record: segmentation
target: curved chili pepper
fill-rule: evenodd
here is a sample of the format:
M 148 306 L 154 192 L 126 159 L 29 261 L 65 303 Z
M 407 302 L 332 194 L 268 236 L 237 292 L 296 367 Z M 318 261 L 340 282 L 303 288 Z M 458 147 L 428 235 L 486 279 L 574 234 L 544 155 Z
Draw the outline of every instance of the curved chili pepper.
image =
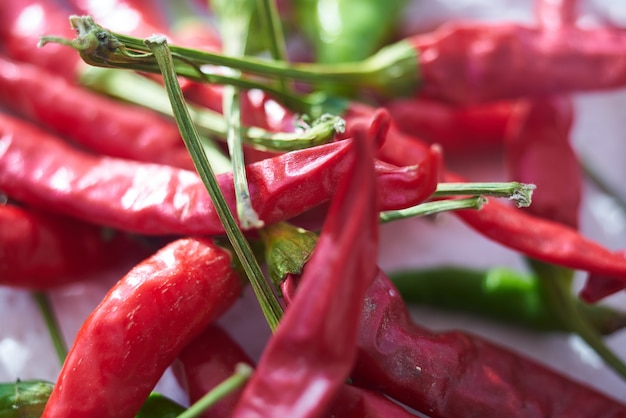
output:
M 12 117 L 0 114 L 0 189 L 13 199 L 119 229 L 153 235 L 166 234 L 222 234 L 224 230 L 208 194 L 198 175 L 193 172 L 168 166 L 90 155 L 74 149 L 47 133 Z M 266 224 L 291 218 L 327 201 L 336 193 L 336 186 L 349 167 L 354 141 L 351 139 L 285 154 L 246 166 L 253 205 Z M 435 188 L 439 166 L 439 154 L 434 149 L 431 156 L 415 167 L 398 167 L 377 161 L 375 165 L 380 193 L 380 210 L 391 210 L 416 205 L 432 194 Z M 234 212 L 235 204 L 232 174 L 226 173 L 218 176 L 218 181 L 228 203 Z
M 626 82 L 626 39 L 621 32 L 603 28 L 585 29 L 569 27 L 561 29 L 556 36 L 553 32 L 511 23 L 487 24 L 481 23 L 449 23 L 431 33 L 415 36 L 407 40 L 417 51 L 419 65 L 420 85 L 418 93 L 425 97 L 461 104 L 465 104 L 494 101 L 529 96 L 537 96 L 580 91 L 599 90 L 623 86 Z
M 504 151 L 507 168 L 511 179 L 536 185 L 531 206 L 522 210 L 534 215 L 561 223 L 578 229 L 578 214 L 582 197 L 582 176 L 579 160 L 570 142 L 570 133 L 573 122 L 573 107 L 570 99 L 553 97 L 521 101 L 515 106 L 506 137 Z
M 507 205 L 493 198 L 488 198 L 488 202 L 478 211 L 461 210 L 452 212 L 465 223 L 486 237 L 526 255 L 543 261 L 604 276 L 622 281 L 626 280 L 626 259 L 595 242 L 586 238 L 575 230 L 559 223 L 539 218 Z M 406 165 L 424 158 L 429 148 L 421 141 L 390 129 L 385 144 L 378 150 L 378 157 L 395 164 Z M 451 172 L 444 172 L 442 181 L 461 182 L 465 181 L 462 177 Z
M 406 308 L 398 292 L 384 273 L 380 271 L 366 295 L 359 333 L 359 353 L 352 376 L 355 384 L 380 391 L 433 418 L 502 416 L 511 417 L 626 417 L 626 406 L 582 384 L 568 378 L 534 361 L 473 335 L 457 332 L 433 333 L 412 323 Z
M 594 273 L 588 275 L 584 285 L 579 294 L 582 300 L 591 303 L 597 302 L 606 297 L 623 290 L 626 289 L 626 286 L 623 281 L 619 280 L 599 274 L 592 274 Z M 626 259 L 626 250 L 622 250 L 615 253 L 615 255 Z
M 137 413 L 166 368 L 171 364 L 181 350 L 211 322 L 221 315 L 239 297 L 243 285 L 231 266 L 231 255 L 207 239 L 186 238 L 172 242 L 135 267 L 113 287 L 82 325 L 64 364 L 44 412 L 43 418 L 66 417 L 132 417 Z
M 355 353 L 356 332 L 364 294 L 376 271 L 378 228 L 373 153 L 365 126 L 355 127 L 355 159 L 337 191 L 315 249 L 304 269 L 298 291 L 263 353 L 255 372 L 245 389 L 233 417 L 273 416 L 306 417 L 320 416 L 327 410 L 350 371 Z
M 491 268 L 484 271 L 451 266 L 446 267 L 399 271 L 390 274 L 390 278 L 408 304 L 431 306 L 436 308 L 473 314 L 496 321 L 520 326 L 538 331 L 551 331 L 572 332 L 570 324 L 554 313 L 546 298 L 545 294 L 538 285 L 536 276 L 521 273 L 511 269 L 502 267 Z M 607 306 L 589 305 L 574 297 L 574 302 L 581 313 L 600 333 L 610 334 L 626 326 L 626 315 Z
M 218 325 L 212 323 L 197 337 L 186 346 L 179 354 L 173 369 L 178 382 L 185 388 L 189 396 L 190 403 L 194 403 L 220 383 L 232 375 L 238 363 L 253 365 L 253 361 L 230 335 Z M 224 417 L 230 417 L 243 389 L 240 389 L 223 398 L 209 409 L 204 416 L 213 418 Z
M 36 289 L 49 289 L 74 281 L 83 280 L 104 269 L 144 255 L 141 249 L 123 236 L 117 235 L 107 238 L 101 228 L 66 217 L 7 204 L 0 206 L 0 284 L 21 288 Z
M 387 101 L 385 104 L 398 128 L 405 133 L 421 138 L 430 143 L 436 143 L 441 145 L 447 153 L 475 152 L 501 145 L 504 140 L 507 127 L 514 107 L 514 103 L 506 101 L 469 106 L 457 107 L 437 101 L 418 98 L 398 99 Z
M 177 126 L 155 113 L 139 107 L 122 103 L 89 91 L 39 67 L 6 59 L 0 58 L 0 102 L 11 108 L 15 112 L 53 130 L 59 134 L 89 149 L 105 155 L 164 164 L 194 170 L 191 158 L 180 137 Z

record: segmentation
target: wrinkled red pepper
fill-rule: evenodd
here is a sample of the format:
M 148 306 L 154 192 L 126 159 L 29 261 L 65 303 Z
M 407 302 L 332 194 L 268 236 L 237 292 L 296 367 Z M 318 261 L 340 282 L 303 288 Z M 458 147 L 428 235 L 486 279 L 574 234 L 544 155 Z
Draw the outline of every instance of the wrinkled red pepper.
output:
M 73 219 L 9 204 L 0 204 L 0 285 L 40 290 L 53 288 L 71 282 L 85 279 L 94 276 L 100 271 L 124 264 L 143 255 L 139 246 L 119 234 L 106 238 L 103 229 Z
M 216 386 L 231 376 L 234 372 L 237 364 L 242 363 L 253 365 L 253 361 L 225 330 L 216 324 L 211 324 L 197 337 L 186 346 L 179 354 L 173 368 L 175 374 L 178 381 L 187 391 L 190 403 L 194 403 Z M 230 417 L 243 389 L 238 389 L 220 400 L 203 415 L 208 418 Z
M 365 125 L 354 126 L 355 143 L 353 163 L 337 190 L 315 249 L 304 269 L 298 291 L 287 309 L 275 333 L 268 343 L 255 372 L 245 389 L 233 417 L 275 416 L 304 417 L 322 416 L 329 407 L 350 372 L 356 351 L 356 332 L 364 294 L 376 271 L 378 232 L 378 219 L 372 145 Z
M 580 204 L 582 197 L 582 175 L 579 161 L 570 141 L 570 134 L 573 122 L 573 107 L 570 99 L 553 97 L 531 100 L 520 101 L 515 107 L 507 133 L 504 150 L 505 159 L 510 179 L 517 181 L 534 184 L 538 187 L 533 194 L 532 205 L 522 210 L 537 216 L 558 222 L 577 229 Z
M 193 172 L 168 166 L 90 155 L 72 148 L 49 134 L 10 116 L 0 114 L 0 189 L 13 199 L 67 214 L 82 219 L 123 230 L 153 235 L 166 234 L 222 234 L 224 230 L 208 194 L 198 175 Z M 288 153 L 247 166 L 248 181 L 253 205 L 261 218 L 268 224 L 291 218 L 329 200 L 336 193 L 336 186 L 349 167 L 354 141 L 350 139 L 307 149 Z M 376 160 L 375 166 L 380 194 L 380 210 L 392 210 L 414 205 L 422 201 L 435 190 L 440 156 L 435 148 L 417 167 L 397 167 Z M 218 182 L 231 209 L 235 209 L 234 187 L 231 173 L 218 175 Z
M 495 101 L 522 97 L 607 89 L 624 86 L 626 81 L 626 37 L 622 32 L 604 28 L 585 29 L 573 27 L 563 27 L 558 33 L 515 23 L 501 23 L 493 24 L 456 22 L 443 25 L 436 31 L 406 39 L 417 50 L 420 85 L 416 93 L 423 97 L 459 104 L 466 104 Z
M 207 239 L 186 238 L 172 242 L 136 266 L 113 287 L 82 325 L 67 357 L 43 414 L 44 418 L 92 417 L 131 418 L 136 414 L 165 370 L 173 361 L 181 350 L 210 323 L 228 309 L 240 295 L 243 285 L 231 266 L 231 255 Z
M 355 384 L 380 391 L 432 418 L 501 416 L 526 418 L 533 417 L 626 417 L 626 406 L 580 383 L 574 381 L 538 363 L 476 336 L 457 331 L 433 333 L 414 324 L 398 291 L 383 273 L 379 272 L 365 298 L 358 340 L 359 354 L 352 377 Z
M 135 106 L 123 103 L 89 91 L 74 84 L 61 77 L 36 66 L 0 58 L 0 101 L 14 112 L 52 130 L 86 148 L 101 154 L 117 157 L 172 165 L 178 167 L 194 170 L 191 158 L 180 137 L 177 126 L 154 112 Z

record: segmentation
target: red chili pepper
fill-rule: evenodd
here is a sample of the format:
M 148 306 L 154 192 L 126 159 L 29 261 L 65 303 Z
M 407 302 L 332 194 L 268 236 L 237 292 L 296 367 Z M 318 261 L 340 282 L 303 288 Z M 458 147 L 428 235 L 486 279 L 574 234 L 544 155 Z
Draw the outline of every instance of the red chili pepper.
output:
M 582 384 L 568 378 L 536 362 L 476 336 L 456 331 L 439 333 L 433 333 L 418 326 L 412 322 L 399 293 L 384 273 L 380 271 L 365 297 L 359 332 L 359 354 L 352 377 L 355 384 L 381 391 L 432 418 L 505 416 L 510 417 L 626 417 L 626 406 Z
M 184 348 L 179 354 L 173 369 L 178 381 L 188 391 L 190 403 L 194 403 L 220 383 L 232 375 L 238 363 L 253 365 L 253 361 L 230 335 L 218 325 L 213 324 L 208 326 L 204 331 Z M 223 398 L 209 409 L 203 416 L 215 418 L 224 417 L 230 417 L 243 389 L 240 389 Z
M 622 280 L 618 280 L 599 274 L 589 274 L 585 283 L 579 294 L 581 299 L 589 303 L 595 303 L 609 296 L 625 289 L 626 289 L 626 285 Z M 616 256 L 626 259 L 626 250 L 622 250 L 615 253 Z
M 481 210 L 470 210 L 454 211 L 455 215 L 460 217 L 464 222 L 486 237 L 526 255 L 543 261 L 604 276 L 622 281 L 626 281 L 626 258 L 613 253 L 606 248 L 586 238 L 570 227 L 525 213 L 521 210 L 507 205 L 491 197 Z M 428 149 L 427 145 L 417 139 L 389 130 L 385 144 L 379 149 L 378 157 L 393 164 L 408 165 L 424 158 Z M 444 172 L 442 181 L 455 182 L 464 182 L 463 178 L 451 172 Z
M 184 347 L 208 325 L 232 305 L 242 292 L 242 283 L 232 268 L 230 254 L 209 240 L 186 238 L 171 243 L 135 267 L 114 286 L 82 325 L 60 373 L 43 415 L 44 418 L 61 417 L 65 418 L 94 417 L 134 417 L 163 373 Z
M 318 242 L 303 271 L 298 291 L 263 353 L 255 372 L 248 384 L 233 416 L 238 417 L 272 416 L 281 417 L 308 417 L 321 416 L 329 407 L 350 372 L 355 354 L 356 332 L 364 294 L 375 274 L 378 233 L 378 219 L 372 149 L 365 126 L 354 127 L 355 155 L 350 168 L 336 192 Z
M 18 1 L 6 1 L 0 2 L 0 50 L 10 58 L 34 64 L 72 80 L 76 79 L 77 69 L 82 65 L 82 60 L 78 54 L 70 48 L 57 44 L 52 44 L 42 48 L 37 48 L 40 36 L 44 33 L 52 33 L 71 38 L 73 34 L 68 21 L 69 12 L 53 2 L 44 0 L 22 0 Z
M 576 229 L 578 225 L 578 214 L 581 199 L 582 177 L 579 160 L 570 142 L 570 133 L 573 121 L 573 111 L 571 101 L 567 98 L 545 98 L 519 102 L 515 107 L 507 135 L 504 149 L 507 166 L 511 180 L 534 184 L 538 187 L 534 192 L 531 206 L 522 210 L 537 216 L 558 222 Z
M 606 89 L 624 86 L 626 81 L 626 38 L 621 31 L 602 28 L 585 29 L 570 27 L 561 29 L 558 33 L 512 23 L 485 24 L 481 23 L 454 23 L 445 25 L 431 33 L 406 39 L 418 52 L 420 87 L 417 93 L 421 96 L 446 101 L 457 104 L 466 104 L 501 100 L 521 97 Z
M 441 145 L 447 153 L 464 153 L 470 151 L 475 152 L 501 145 L 504 140 L 507 125 L 511 116 L 514 104 L 510 102 L 497 102 L 471 106 L 455 107 L 445 103 L 417 98 L 395 99 L 385 104 L 399 129 L 406 133 L 423 139 L 430 143 L 436 143 Z
M 578 0 L 535 0 L 535 13 L 542 28 L 550 30 L 558 30 L 565 26 L 575 24 L 578 13 Z
M 50 289 L 67 283 L 92 277 L 98 272 L 142 255 L 139 247 L 118 234 L 107 239 L 103 230 L 98 227 L 60 216 L 8 204 L 0 205 L 0 284 L 14 287 L 34 289 Z
M 193 172 L 168 166 L 90 155 L 72 148 L 55 137 L 31 125 L 9 116 L 0 114 L 0 189 L 13 199 L 96 223 L 124 230 L 152 235 L 173 234 L 222 234 L 224 230 L 208 194 L 198 175 Z M 336 186 L 349 168 L 354 141 L 350 139 L 307 149 L 288 153 L 247 166 L 248 181 L 253 205 L 261 218 L 267 224 L 289 219 L 329 200 L 336 192 Z M 420 203 L 435 190 L 439 164 L 439 154 L 436 150 L 417 167 L 398 167 L 378 161 L 375 166 L 380 194 L 380 211 L 399 209 Z M 232 174 L 226 173 L 218 176 L 218 182 L 232 211 L 236 207 Z
M 401 406 L 390 400 L 380 393 L 345 384 L 340 390 L 328 415 L 330 417 L 353 418 L 402 418 L 417 417 Z
M 39 67 L 6 59 L 0 58 L 0 102 L 11 108 L 15 112 L 68 138 L 84 147 L 102 154 L 141 161 L 155 162 L 193 170 L 195 169 L 188 152 L 181 139 L 176 125 L 155 113 L 139 107 L 122 103 L 89 91 L 73 84 L 60 76 L 50 73 Z

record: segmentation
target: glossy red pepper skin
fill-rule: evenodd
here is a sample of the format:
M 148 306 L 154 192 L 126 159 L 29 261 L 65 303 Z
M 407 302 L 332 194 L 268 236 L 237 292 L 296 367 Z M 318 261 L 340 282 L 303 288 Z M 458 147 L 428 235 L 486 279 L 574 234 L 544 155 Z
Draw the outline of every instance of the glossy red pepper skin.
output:
M 421 138 L 427 142 L 441 144 L 446 154 L 453 153 L 478 152 L 486 149 L 502 146 L 513 109 L 514 103 L 506 101 L 459 107 L 436 101 L 417 98 L 393 99 L 385 104 L 398 128 L 407 134 Z
M 582 174 L 578 157 L 570 141 L 570 135 L 573 122 L 573 107 L 570 99 L 554 97 L 520 101 L 515 107 L 507 132 L 504 150 L 505 160 L 510 179 L 521 182 L 535 184 L 537 187 L 533 194 L 532 203 L 529 207 L 522 210 L 534 215 L 561 223 L 577 230 L 580 205 L 582 197 Z
M 166 164 L 188 169 L 194 170 L 193 163 L 174 123 L 151 111 L 135 106 L 123 103 L 89 91 L 68 81 L 62 77 L 30 64 L 13 61 L 0 57 L 0 102 L 19 115 L 48 128 L 82 146 L 97 153 L 122 158 Z
M 557 33 L 519 24 L 507 23 L 491 24 L 454 22 L 443 26 L 433 32 L 406 39 L 417 50 L 420 78 L 420 87 L 416 93 L 420 96 L 461 105 L 510 99 L 522 97 L 607 89 L 623 86 L 626 82 L 626 38 L 622 32 L 603 28 L 584 29 L 571 27 L 563 28 Z
M 216 386 L 234 374 L 237 364 L 242 363 L 248 364 L 254 367 L 254 362 L 232 337 L 222 328 L 216 324 L 211 324 L 197 337 L 186 346 L 179 354 L 173 368 L 178 381 L 186 389 L 191 404 L 197 401 Z M 241 388 L 224 397 L 209 409 L 203 416 L 209 418 L 230 417 L 243 390 Z
M 78 69 L 83 64 L 79 55 L 72 49 L 59 44 L 51 44 L 43 48 L 37 48 L 40 36 L 44 34 L 53 34 L 71 39 L 75 35 L 71 29 L 68 18 L 71 13 L 54 2 L 43 0 L 22 0 L 18 1 L 6 1 L 0 2 L 0 52 L 13 59 L 33 64 L 63 76 L 70 80 L 75 80 Z
M 378 221 L 372 148 L 365 124 L 354 128 L 355 141 L 354 156 L 349 171 L 337 190 L 315 249 L 304 267 L 299 287 L 272 337 L 268 343 L 255 372 L 247 385 L 232 417 L 317 417 L 325 414 L 349 374 L 356 352 L 356 334 L 364 293 L 376 272 L 376 259 L 378 239 Z
M 194 172 L 163 165 L 152 164 L 92 155 L 74 149 L 54 136 L 15 118 L 0 113 L 0 189 L 13 199 L 121 230 L 153 235 L 182 234 L 223 234 L 224 230 L 208 194 L 198 175 Z M 351 163 L 352 140 L 347 140 L 285 154 L 247 166 L 248 181 L 253 205 L 263 220 L 268 224 L 291 218 L 327 201 L 335 194 L 337 185 Z M 390 210 L 415 205 L 430 195 L 436 186 L 437 158 L 425 160 L 423 166 L 402 168 L 376 161 L 377 182 L 381 192 L 379 210 Z M 231 209 L 235 210 L 235 196 L 232 175 L 228 173 L 218 176 L 218 182 Z
M 230 254 L 207 239 L 186 238 L 172 242 L 136 266 L 113 287 L 82 325 L 64 364 L 43 415 L 44 418 L 113 417 L 117 418 L 134 417 L 165 370 L 173 361 L 181 350 L 210 323 L 220 316 L 239 297 L 243 285 L 232 268 Z
M 537 417 L 626 417 L 626 406 L 582 384 L 578 383 L 535 362 L 476 336 L 455 331 L 439 333 L 433 333 L 413 323 L 399 293 L 388 278 L 381 271 L 370 288 L 365 299 L 359 334 L 359 354 L 352 377 L 355 384 L 381 391 L 395 399 L 433 418 L 502 416 L 526 418 Z
M 73 219 L 9 204 L 1 204 L 0 209 L 0 284 L 20 288 L 41 290 L 54 288 L 70 282 L 87 279 L 112 266 L 118 266 L 124 260 L 128 260 L 141 255 L 140 249 L 128 240 L 118 235 L 105 238 L 103 229 Z

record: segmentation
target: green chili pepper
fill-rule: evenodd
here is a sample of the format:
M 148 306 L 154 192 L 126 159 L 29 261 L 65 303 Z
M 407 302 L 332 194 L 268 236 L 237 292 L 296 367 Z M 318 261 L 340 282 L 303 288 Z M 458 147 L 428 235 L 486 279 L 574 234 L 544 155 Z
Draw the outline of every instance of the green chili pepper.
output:
M 52 383 L 42 380 L 30 380 L 22 381 L 18 380 L 17 382 L 5 383 L 0 383 L 0 418 L 33 418 L 40 417 L 54 386 Z
M 396 272 L 390 276 L 407 303 L 423 305 L 460 312 L 466 312 L 498 321 L 516 325 L 538 331 L 552 331 L 571 332 L 570 326 L 560 316 L 553 312 L 534 276 L 521 273 L 509 268 L 499 267 L 484 271 L 453 267 L 443 267 L 430 269 Z M 604 306 L 586 304 L 575 297 L 574 303 L 579 307 L 581 312 L 600 333 L 609 334 L 626 326 L 626 314 Z
M 178 416 L 187 409 L 183 407 L 183 406 L 164 396 L 158 393 L 152 392 L 140 410 L 134 418 L 174 418 Z
M 296 0 L 294 4 L 298 25 L 313 44 L 316 54 L 316 61 L 324 63 L 353 62 L 365 59 L 380 49 L 390 38 L 407 0 Z

